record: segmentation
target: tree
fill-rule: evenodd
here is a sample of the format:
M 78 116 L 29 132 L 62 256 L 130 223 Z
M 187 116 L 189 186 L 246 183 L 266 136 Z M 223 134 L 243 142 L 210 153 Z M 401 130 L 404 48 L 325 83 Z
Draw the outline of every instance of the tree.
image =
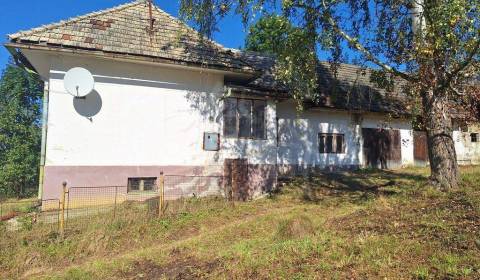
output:
M 246 50 L 278 55 L 287 49 L 286 42 L 292 37 L 291 33 L 296 32 L 298 28 L 293 27 L 289 20 L 282 16 L 274 14 L 266 15 L 260 18 L 254 25 L 250 26 L 248 34 L 246 38 L 245 45 Z
M 40 160 L 41 130 L 40 116 L 41 114 L 41 101 L 43 90 L 43 85 L 37 76 L 9 63 L 3 72 L 0 81 L 0 196 L 13 196 L 22 197 L 30 194 L 29 192 L 37 186 L 38 178 L 38 165 Z
M 286 71 L 276 73 L 280 80 L 289 80 L 289 84 L 292 89 L 293 96 L 298 100 L 302 100 L 306 98 L 315 98 L 314 94 L 309 94 L 316 85 L 316 56 L 309 41 L 310 39 L 307 32 L 301 28 L 293 26 L 286 17 L 273 14 L 271 15 L 266 15 L 261 18 L 253 25 L 250 28 L 249 34 L 246 39 L 246 50 L 261 52 L 268 54 L 273 55 L 277 58 L 280 69 L 286 69 Z M 298 53 L 296 57 L 290 56 L 293 52 Z M 293 67 L 301 64 L 300 68 Z M 300 109 L 302 104 L 299 104 Z
M 373 0 L 282 0 L 282 15 L 294 26 L 301 29 L 305 35 L 304 40 L 298 41 L 292 40 L 286 55 L 280 56 L 276 75 L 289 86 L 297 99 L 314 96 L 316 91 L 316 73 L 310 69 L 317 60 L 316 54 L 320 48 L 329 52 L 333 63 L 354 58 L 364 64 L 375 64 L 380 70 L 375 80 L 393 81 L 401 78 L 407 82 L 410 93 L 418 96 L 421 101 L 422 115 L 427 134 L 431 174 L 430 179 L 433 184 L 445 189 L 458 187 L 458 168 L 454 143 L 452 136 L 452 107 L 471 100 L 470 81 L 480 68 L 480 5 L 478 0 L 391 0 L 387 1 Z M 245 25 L 257 13 L 275 9 L 276 0 L 181 0 L 181 13 L 186 20 L 191 20 L 200 27 L 200 31 L 209 36 L 214 31 L 219 20 L 233 11 L 241 16 Z M 306 48 L 310 51 L 311 55 L 305 55 Z

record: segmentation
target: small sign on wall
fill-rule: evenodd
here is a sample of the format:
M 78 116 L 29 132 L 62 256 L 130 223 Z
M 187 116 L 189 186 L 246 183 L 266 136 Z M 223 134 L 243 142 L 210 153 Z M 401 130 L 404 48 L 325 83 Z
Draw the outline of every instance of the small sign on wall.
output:
M 204 134 L 203 145 L 203 149 L 207 151 L 218 151 L 220 147 L 220 134 L 218 133 L 205 132 Z

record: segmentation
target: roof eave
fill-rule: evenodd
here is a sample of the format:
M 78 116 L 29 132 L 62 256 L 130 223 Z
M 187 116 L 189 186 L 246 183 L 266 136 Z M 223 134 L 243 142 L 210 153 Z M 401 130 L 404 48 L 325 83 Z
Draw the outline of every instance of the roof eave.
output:
M 290 99 L 291 97 L 288 92 L 273 90 L 264 90 L 246 86 L 242 86 L 231 84 L 226 84 L 225 86 L 225 90 L 228 91 L 250 95 L 261 96 L 270 97 L 274 97 L 278 99 Z
M 12 41 L 3 45 L 7 48 L 22 49 L 59 52 L 67 54 L 77 54 L 116 59 L 122 59 L 134 61 L 160 63 L 173 65 L 199 68 L 230 72 L 242 74 L 248 74 L 252 75 L 259 74 L 260 71 L 249 68 L 238 68 L 219 65 L 197 63 L 166 58 L 134 54 L 112 52 L 110 51 L 105 51 L 94 49 L 78 48 L 68 47 L 60 45 L 54 45 L 50 44 L 40 45 L 38 43 L 18 42 L 12 42 Z
M 312 106 L 307 105 L 306 111 L 307 110 L 311 111 L 326 110 L 330 110 L 346 112 L 354 113 L 369 114 L 390 114 L 394 118 L 407 118 L 412 117 L 411 113 L 404 111 L 404 112 L 389 110 L 391 111 L 385 110 L 364 109 L 356 108 L 351 108 L 353 109 L 338 107 L 339 106 L 327 105 L 316 105 Z
M 17 48 L 8 44 L 5 44 L 5 47 L 9 53 L 10 53 L 14 60 L 15 64 L 24 68 L 29 72 L 34 72 L 38 74 L 38 72 L 36 69 L 25 56 L 21 52 L 17 50 Z

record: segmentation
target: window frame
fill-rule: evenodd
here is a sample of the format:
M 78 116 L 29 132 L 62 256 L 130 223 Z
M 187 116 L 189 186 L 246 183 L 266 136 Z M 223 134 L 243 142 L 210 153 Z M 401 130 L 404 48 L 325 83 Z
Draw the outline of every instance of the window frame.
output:
M 224 137 L 229 138 L 239 139 L 262 140 L 267 140 L 267 105 L 268 107 L 267 100 L 263 99 L 248 98 L 238 97 L 228 97 L 224 99 L 223 122 L 223 133 Z M 238 105 L 240 101 L 246 101 L 250 102 L 250 136 L 240 136 L 240 113 Z M 234 101 L 235 119 L 235 134 L 225 133 L 227 132 L 226 119 L 227 113 L 227 106 L 225 106 L 226 100 Z M 256 102 L 262 102 L 263 104 L 263 137 L 256 137 L 255 126 L 256 122 L 255 121 L 256 117 L 258 114 L 254 111 L 256 107 Z M 230 106 L 228 109 L 231 109 Z
M 158 177 L 128 177 L 127 182 L 127 193 L 136 192 L 144 193 L 145 192 L 155 192 L 156 190 L 156 188 Z M 144 185 L 146 180 L 153 180 L 152 190 L 140 190 L 140 185 L 138 190 L 136 189 L 132 189 L 132 181 L 134 181 L 135 180 L 139 180 L 139 185 L 143 180 L 143 185 Z
M 318 133 L 317 137 L 318 145 L 318 152 L 321 154 L 345 154 L 346 152 L 346 147 L 345 134 L 343 133 Z M 339 152 L 338 148 L 338 140 L 340 136 L 341 142 L 341 148 Z M 330 146 L 331 144 L 331 150 L 332 151 L 328 152 L 328 146 Z M 330 139 L 331 141 L 330 145 L 328 145 L 328 140 L 326 139 Z M 322 141 L 322 138 L 326 140 Z M 323 150 L 320 149 L 323 147 Z
M 480 133 L 470 133 L 470 142 L 473 143 L 479 143 L 480 141 Z M 475 142 L 474 140 L 475 138 Z

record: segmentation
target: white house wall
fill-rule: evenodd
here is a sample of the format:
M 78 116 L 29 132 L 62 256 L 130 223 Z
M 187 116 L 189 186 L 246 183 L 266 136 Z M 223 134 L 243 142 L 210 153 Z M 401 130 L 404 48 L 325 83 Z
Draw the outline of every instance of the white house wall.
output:
M 294 101 L 278 103 L 277 107 L 279 140 L 278 149 L 278 163 L 281 165 L 289 165 L 323 167 L 332 165 L 349 166 L 357 166 L 360 164 L 359 153 L 360 142 L 359 141 L 359 128 L 351 124 L 351 119 L 347 113 L 339 112 L 306 111 L 297 116 Z M 344 154 L 320 154 L 318 151 L 318 133 L 340 133 L 345 134 L 346 150 Z
M 457 155 L 457 160 L 460 165 L 480 164 L 480 142 L 471 142 L 471 133 L 480 133 L 480 129 L 478 125 L 473 126 L 469 127 L 469 132 L 453 131 L 453 139 L 455 143 L 455 147 Z
M 326 110 L 310 110 L 297 114 L 294 101 L 288 101 L 277 104 L 277 108 L 279 141 L 278 146 L 278 165 L 288 168 L 292 166 L 296 168 L 316 167 L 320 168 L 333 167 L 357 167 L 363 165 L 363 160 L 361 128 L 383 128 L 396 129 L 400 130 L 402 145 L 402 165 L 413 165 L 413 136 L 410 124 L 408 120 L 396 119 L 388 119 L 385 115 L 379 114 L 362 114 L 363 120 L 359 125 L 352 122 L 352 114 L 344 111 Z M 344 134 L 346 146 L 345 153 L 341 154 L 322 154 L 318 152 L 318 133 L 337 133 Z
M 248 158 L 249 164 L 255 166 L 276 164 L 275 102 L 268 100 L 266 114 L 267 140 L 231 139 L 223 137 L 221 109 L 223 106 L 221 98 L 224 90 L 223 75 L 200 70 L 177 69 L 73 56 L 51 56 L 47 59 L 35 59 L 35 54 L 31 54 L 31 60 L 49 62 L 38 66 L 43 67 L 49 63 L 49 85 L 50 95 L 46 152 L 44 198 L 56 197 L 63 180 L 72 186 L 126 185 L 127 177 L 157 177 L 161 171 L 170 174 L 221 174 L 224 158 Z M 91 71 L 95 78 L 95 90 L 84 99 L 75 99 L 65 91 L 63 83 L 64 73 L 73 67 L 84 67 Z M 203 151 L 203 132 L 216 132 L 221 134 L 220 140 L 221 146 L 220 151 Z
M 268 99 L 265 112 L 267 140 L 236 139 L 223 137 L 222 97 L 224 92 L 223 73 L 199 69 L 140 64 L 72 55 L 49 55 L 25 50 L 26 55 L 49 84 L 50 95 L 46 155 L 44 198 L 57 197 L 62 181 L 74 186 L 125 185 L 128 177 L 157 177 L 161 171 L 170 174 L 221 174 L 225 158 L 246 158 L 251 166 L 248 172 L 256 178 L 252 184 L 265 184 L 264 177 L 274 177 L 276 166 L 285 167 L 356 167 L 364 165 L 362 128 L 383 128 L 400 130 L 402 166 L 414 165 L 412 128 L 409 119 L 389 118 L 386 114 L 372 113 L 362 113 L 361 123 L 353 123 L 351 113 L 338 110 L 316 109 L 297 113 L 294 101 L 278 102 Z M 95 77 L 95 91 L 84 99 L 75 99 L 65 91 L 63 84 L 64 73 L 71 68 L 80 66 L 89 69 Z M 470 142 L 469 133 L 454 132 L 454 137 L 459 163 L 480 163 L 480 144 Z M 345 135 L 345 154 L 319 154 L 318 149 L 318 133 L 340 133 Z M 203 151 L 203 132 L 220 132 L 220 151 Z
M 50 103 L 46 165 L 68 165 L 72 166 L 115 165 L 196 165 L 216 163 L 215 152 L 203 152 L 202 147 L 203 132 L 220 132 L 220 126 L 215 120 L 219 111 L 208 108 L 218 108 L 218 104 L 223 88 L 223 76 L 165 69 L 132 64 L 89 61 L 70 59 L 55 59 L 52 68 L 50 82 Z M 97 102 L 89 102 L 90 94 L 85 100 L 75 99 L 64 90 L 63 77 L 65 71 L 75 66 L 81 66 L 90 70 L 95 76 L 95 99 L 101 107 L 96 115 L 83 114 L 96 106 Z

